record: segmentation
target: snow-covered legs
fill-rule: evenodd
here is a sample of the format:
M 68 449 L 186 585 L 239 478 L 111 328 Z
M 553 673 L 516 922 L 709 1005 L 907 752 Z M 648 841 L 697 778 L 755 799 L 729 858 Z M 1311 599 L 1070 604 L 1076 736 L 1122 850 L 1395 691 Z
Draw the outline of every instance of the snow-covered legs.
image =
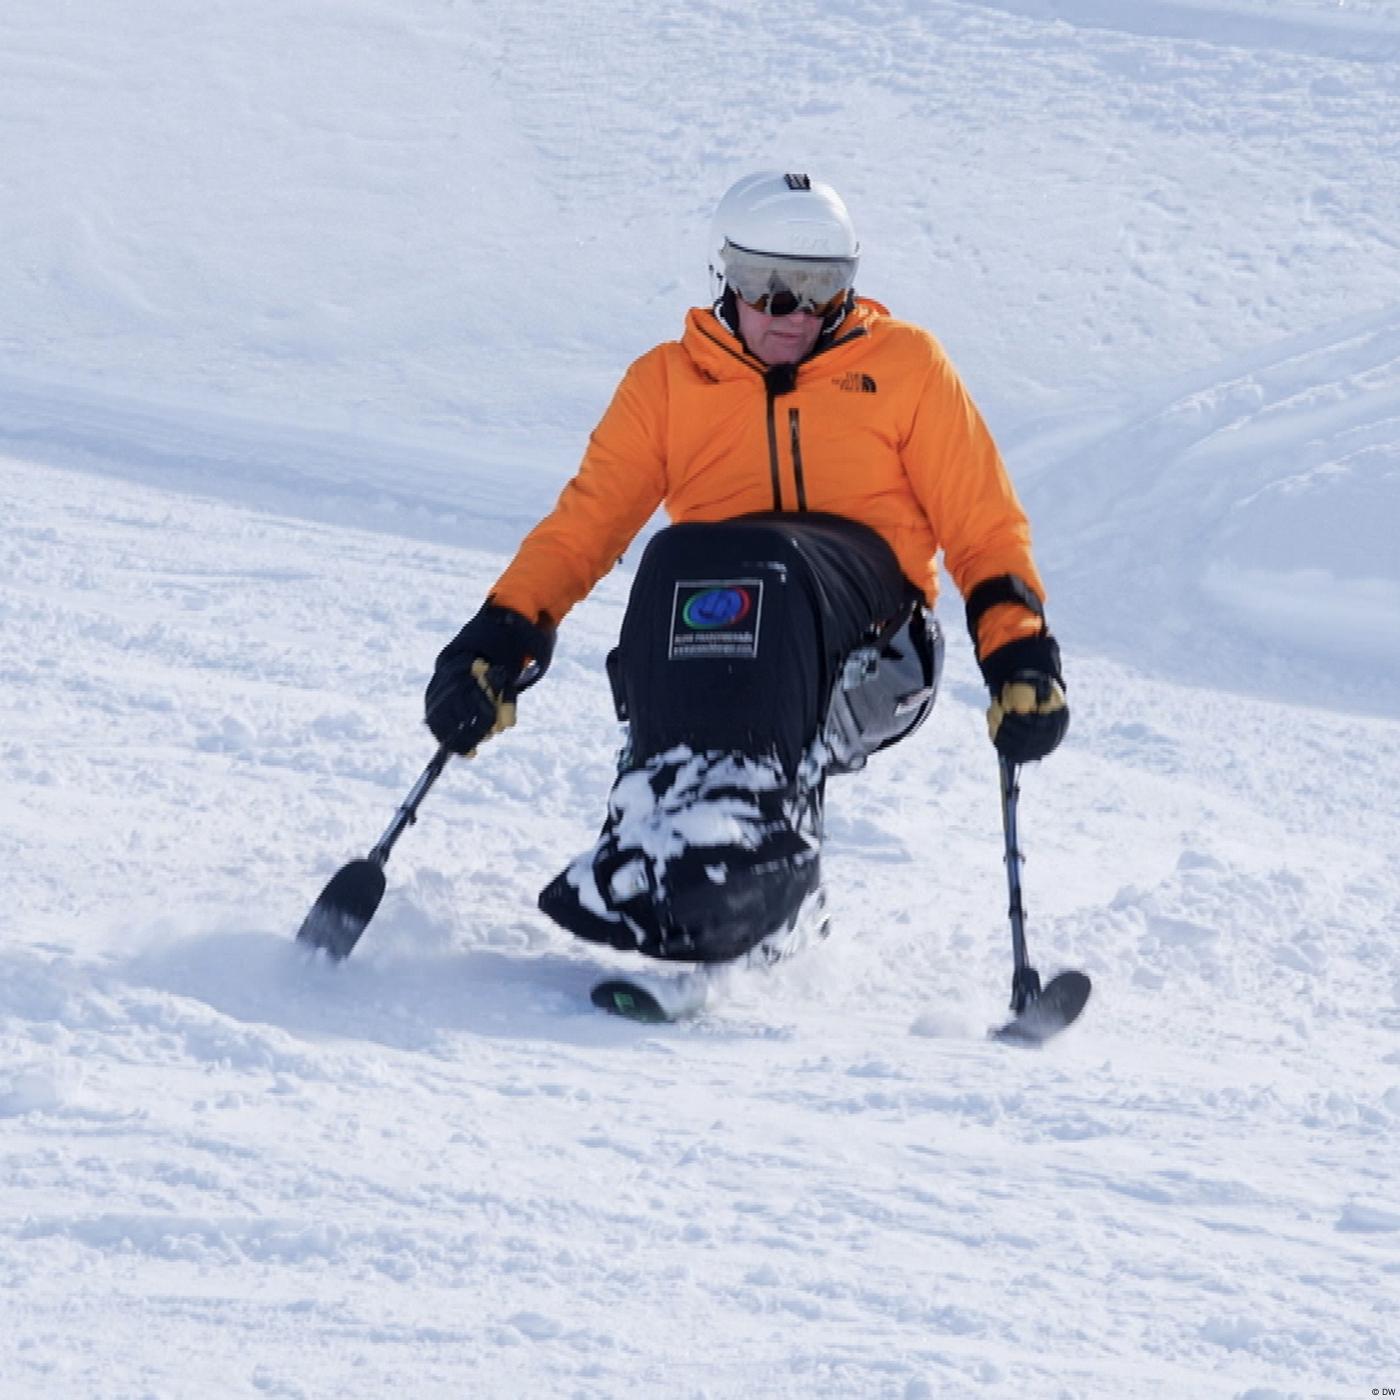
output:
M 609 674 L 628 737 L 600 839 L 543 890 L 543 911 L 579 936 L 656 957 L 704 964 L 728 962 L 790 944 L 819 904 L 822 809 L 826 773 L 859 767 L 868 751 L 910 733 L 932 704 L 937 641 L 887 545 L 874 532 L 848 521 L 806 515 L 749 517 L 725 523 L 675 526 L 654 537 L 642 560 Z

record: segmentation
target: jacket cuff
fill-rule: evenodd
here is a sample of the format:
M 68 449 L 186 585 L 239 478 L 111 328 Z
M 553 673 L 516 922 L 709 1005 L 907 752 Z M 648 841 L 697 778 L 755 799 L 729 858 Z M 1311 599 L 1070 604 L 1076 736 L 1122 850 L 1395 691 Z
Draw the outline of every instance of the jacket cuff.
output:
M 1022 638 L 997 648 L 979 661 L 983 677 L 993 696 L 998 696 L 1006 683 L 1022 673 L 1048 675 L 1064 686 L 1059 646 L 1052 634 L 1045 632 L 1033 636 Z

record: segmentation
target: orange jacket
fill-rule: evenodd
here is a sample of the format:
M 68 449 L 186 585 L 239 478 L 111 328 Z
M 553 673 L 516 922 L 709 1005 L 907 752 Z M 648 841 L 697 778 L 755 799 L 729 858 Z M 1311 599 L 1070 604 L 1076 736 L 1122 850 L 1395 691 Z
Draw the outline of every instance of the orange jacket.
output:
M 719 521 L 759 511 L 821 511 L 866 523 L 891 545 L 906 576 L 933 602 L 937 591 L 936 553 L 940 548 L 962 594 L 987 578 L 1017 574 L 1043 599 L 1045 593 L 1031 556 L 1028 524 L 988 430 L 945 354 L 931 334 L 893 318 L 877 302 L 861 299 L 830 345 L 798 366 L 794 390 L 774 397 L 766 388 L 763 366 L 707 307 L 690 310 L 682 340 L 658 345 L 631 365 L 590 441 L 578 473 L 565 487 L 553 511 L 530 533 L 492 591 L 492 600 L 534 619 L 543 612 L 556 621 L 587 594 L 662 502 L 675 522 Z M 979 626 L 978 655 L 1039 629 L 1038 619 L 1017 604 L 1003 603 L 986 611 Z

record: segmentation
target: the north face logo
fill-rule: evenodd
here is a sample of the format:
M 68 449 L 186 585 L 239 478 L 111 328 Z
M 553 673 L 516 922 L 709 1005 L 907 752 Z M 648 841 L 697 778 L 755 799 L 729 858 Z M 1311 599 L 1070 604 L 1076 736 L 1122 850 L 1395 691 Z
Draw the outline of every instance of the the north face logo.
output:
M 833 381 L 839 389 L 850 392 L 877 393 L 877 384 L 874 378 L 868 374 L 852 371 Z

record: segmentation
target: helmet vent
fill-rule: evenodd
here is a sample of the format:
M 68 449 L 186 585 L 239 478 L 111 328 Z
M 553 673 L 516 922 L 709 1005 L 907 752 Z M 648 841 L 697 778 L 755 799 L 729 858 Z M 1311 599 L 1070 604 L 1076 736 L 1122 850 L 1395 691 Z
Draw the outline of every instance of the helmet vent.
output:
M 783 177 L 788 190 L 799 191 L 811 191 L 811 180 L 809 175 L 790 173 Z

